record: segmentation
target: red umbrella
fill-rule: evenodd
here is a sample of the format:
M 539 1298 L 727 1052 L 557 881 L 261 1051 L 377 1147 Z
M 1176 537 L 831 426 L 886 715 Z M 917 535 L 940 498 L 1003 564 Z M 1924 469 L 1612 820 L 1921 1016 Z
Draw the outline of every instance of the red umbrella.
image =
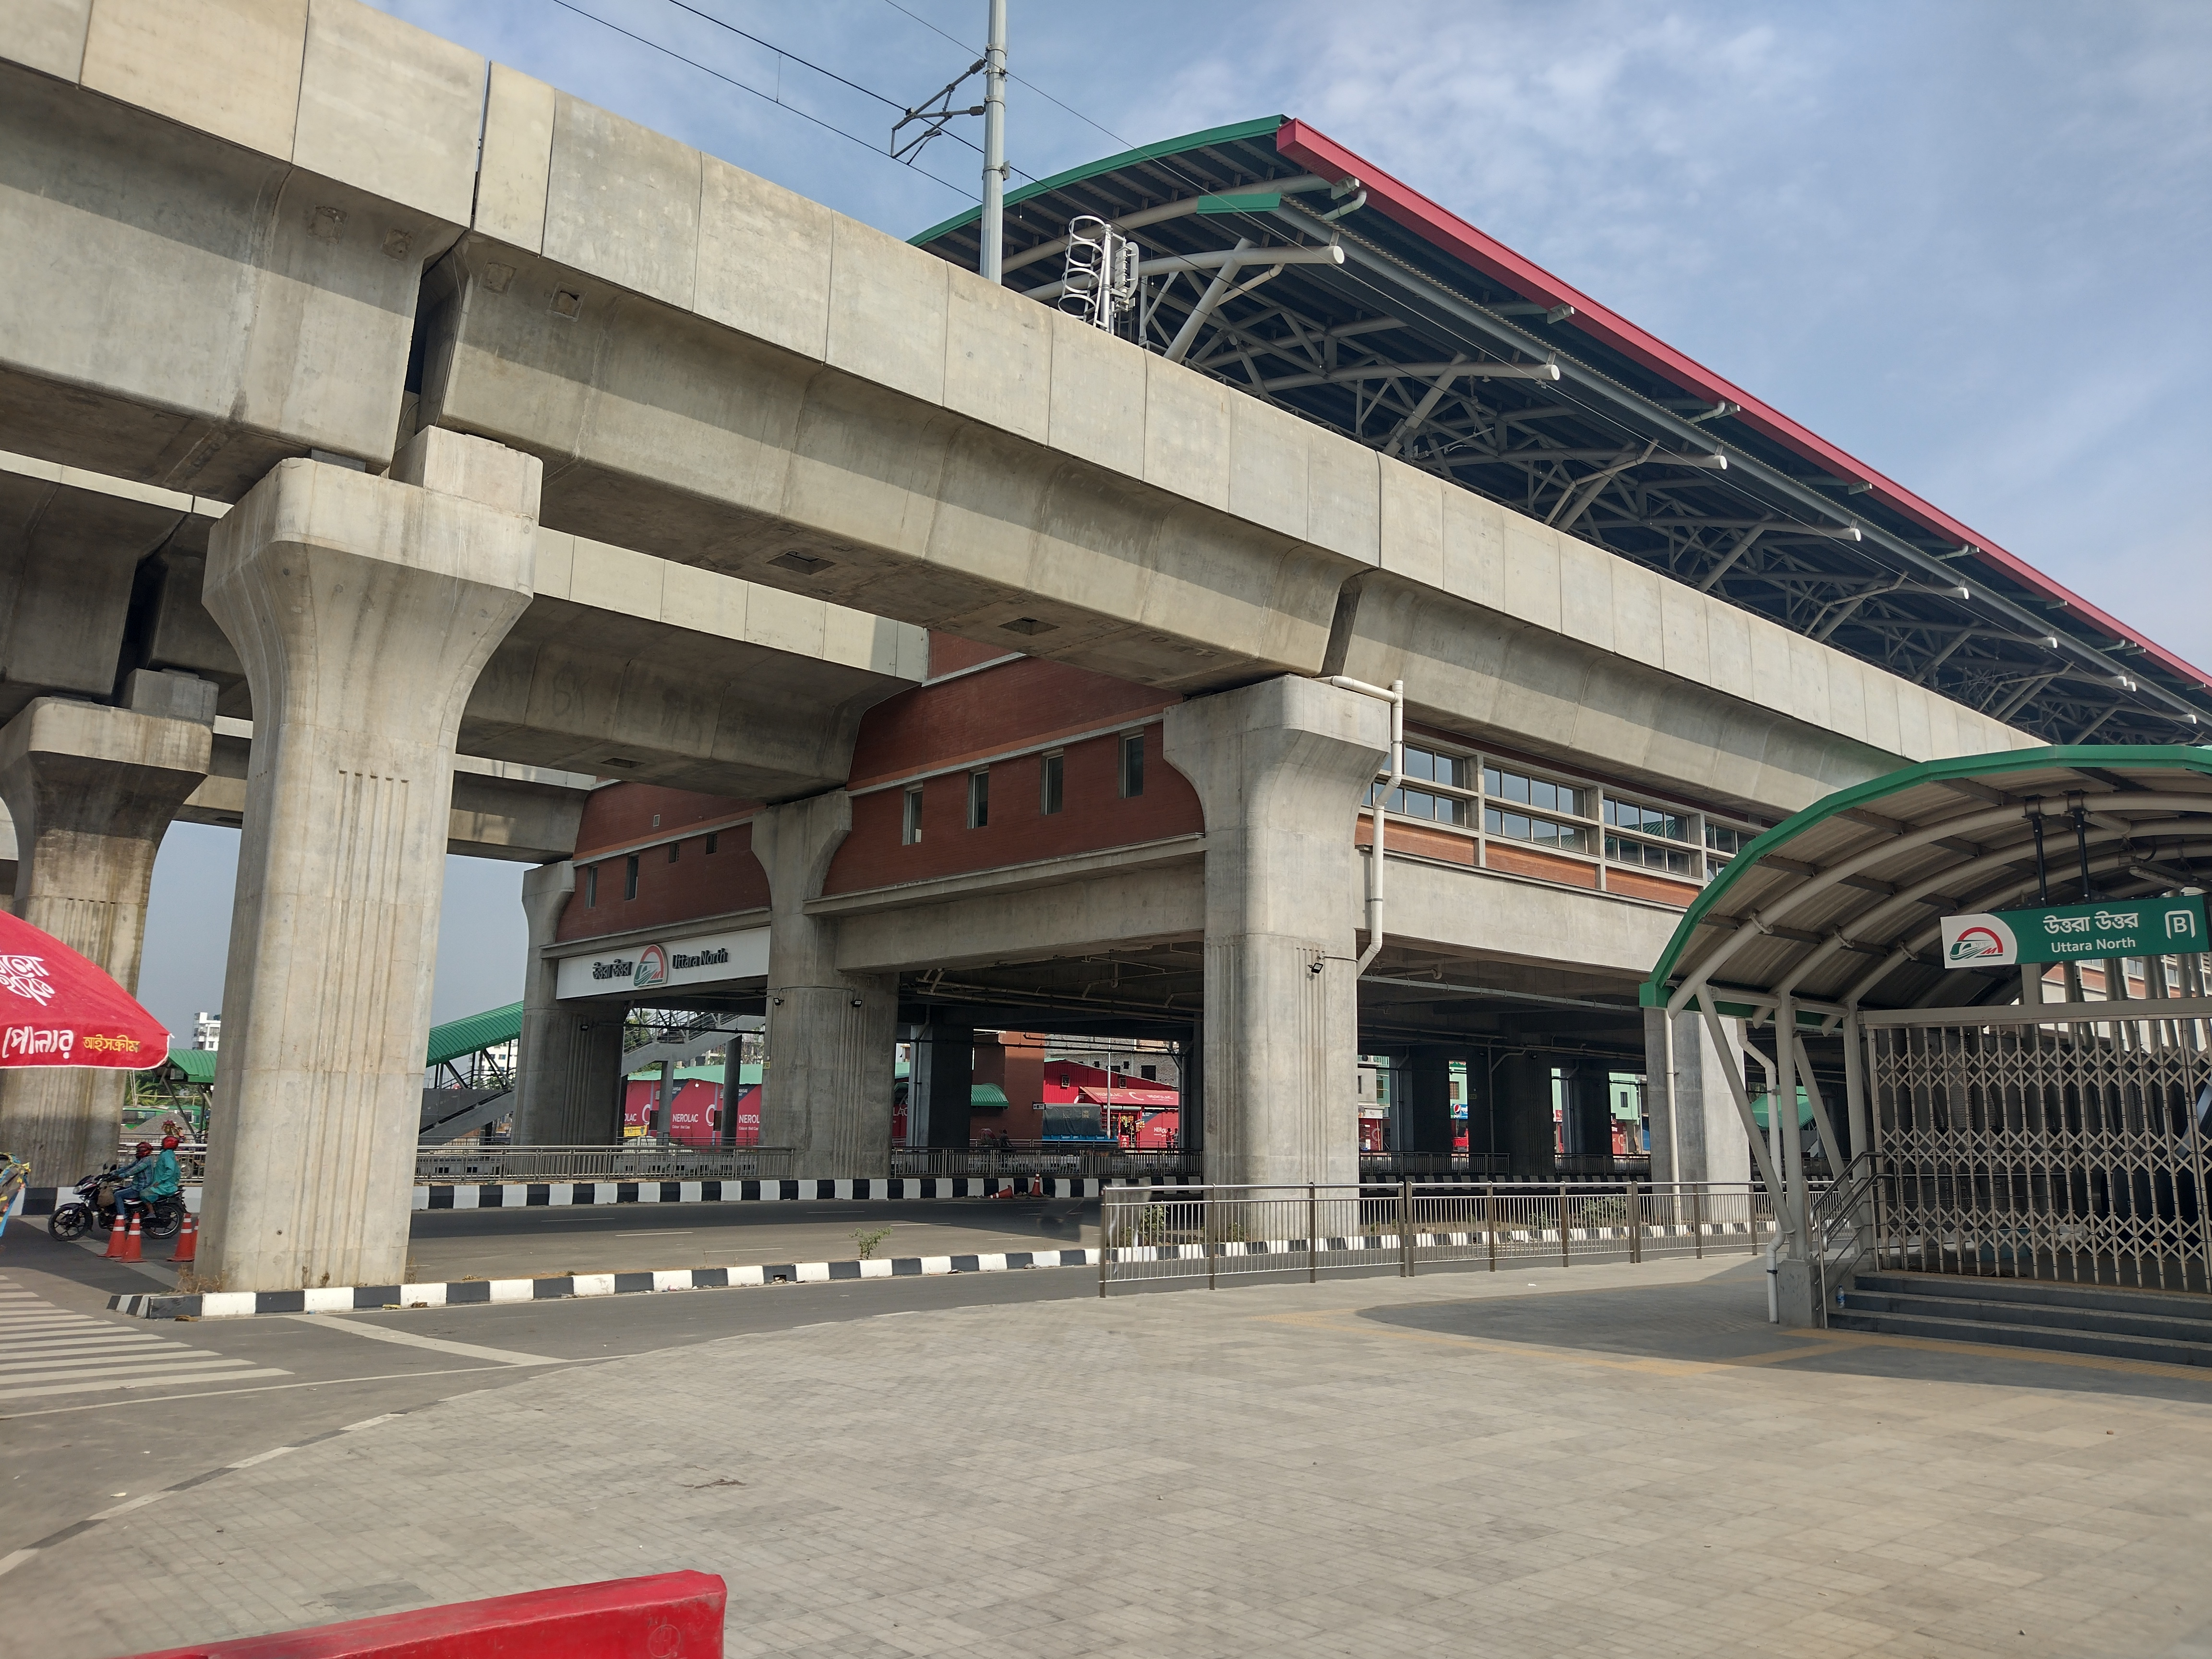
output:
M 0 911 L 0 1067 L 94 1067 L 144 1069 L 163 1063 L 168 1054 L 168 1033 L 112 976 L 77 952 L 20 919 Z

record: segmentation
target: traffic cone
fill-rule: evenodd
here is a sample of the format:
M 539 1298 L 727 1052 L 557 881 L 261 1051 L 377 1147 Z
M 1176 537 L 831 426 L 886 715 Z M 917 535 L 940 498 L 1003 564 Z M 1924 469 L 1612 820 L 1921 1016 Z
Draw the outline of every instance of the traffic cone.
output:
M 168 1261 L 173 1265 L 191 1264 L 196 1261 L 197 1226 L 196 1216 L 188 1210 L 184 1214 L 176 1245 Z
M 117 1261 L 125 1262 L 137 1262 L 142 1260 L 142 1237 L 140 1219 L 135 1212 L 132 1216 L 120 1250 L 116 1256 Z
M 110 1260 L 124 1260 L 127 1240 L 127 1228 L 119 1212 L 114 1223 L 109 1229 L 104 1258 Z

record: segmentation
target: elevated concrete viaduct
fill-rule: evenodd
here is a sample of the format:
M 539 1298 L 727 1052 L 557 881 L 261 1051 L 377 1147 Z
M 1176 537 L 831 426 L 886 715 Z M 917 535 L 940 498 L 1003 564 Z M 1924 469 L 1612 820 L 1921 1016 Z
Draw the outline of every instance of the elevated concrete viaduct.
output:
M 1389 832 L 1391 948 L 1359 986 L 1355 812 L 1389 744 L 1378 705 L 1316 677 L 1404 682 L 1409 720 L 1765 819 L 1905 762 L 2022 744 L 2010 728 L 981 279 L 349 0 L 0 0 L 0 245 L 40 252 L 0 293 L 0 444 L 57 470 L 21 487 L 17 591 L 66 617 L 10 641 L 0 693 L 121 702 L 133 673 L 198 676 L 216 715 L 252 722 L 207 1265 L 235 1289 L 397 1279 L 442 849 L 453 840 L 456 756 L 580 776 L 629 778 L 741 804 L 760 915 L 776 1132 L 846 1175 L 875 1172 L 890 1033 L 911 971 L 969 961 L 988 977 L 1084 951 L 1200 959 L 1181 1017 L 1202 1024 L 1208 1172 L 1218 1180 L 1343 1181 L 1352 1170 L 1346 1086 L 1361 1021 L 1391 1002 L 1407 1042 L 1446 1034 L 1391 978 L 1446 986 L 1449 962 L 1488 964 L 1541 1005 L 1640 977 L 1667 928 L 1621 893 L 1558 893 Z M 866 710 L 923 679 L 923 628 L 1153 690 L 1145 752 L 1189 795 L 1194 820 L 1145 848 L 1088 848 L 948 878 L 832 880 L 843 852 L 892 828 L 853 762 Z M 578 884 L 558 867 L 531 878 L 534 969 L 524 1110 L 574 1129 L 556 1074 L 603 1061 L 544 969 Z M 563 851 L 517 814 L 509 849 Z M 85 492 L 72 468 L 122 481 Z

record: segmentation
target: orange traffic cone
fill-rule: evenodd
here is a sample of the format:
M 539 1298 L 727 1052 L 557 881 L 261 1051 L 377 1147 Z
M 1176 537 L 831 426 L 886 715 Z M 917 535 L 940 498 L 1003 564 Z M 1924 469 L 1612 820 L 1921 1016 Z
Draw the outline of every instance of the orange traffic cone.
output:
M 131 1218 L 121 1249 L 117 1254 L 115 1259 L 125 1262 L 137 1262 L 142 1260 L 142 1237 L 140 1218 L 134 1213 Z
M 109 1228 L 104 1257 L 109 1260 L 124 1260 L 128 1231 L 119 1211 L 114 1224 Z
M 196 1216 L 187 1210 L 183 1217 L 177 1243 L 168 1261 L 172 1264 L 188 1264 L 196 1261 L 197 1225 Z

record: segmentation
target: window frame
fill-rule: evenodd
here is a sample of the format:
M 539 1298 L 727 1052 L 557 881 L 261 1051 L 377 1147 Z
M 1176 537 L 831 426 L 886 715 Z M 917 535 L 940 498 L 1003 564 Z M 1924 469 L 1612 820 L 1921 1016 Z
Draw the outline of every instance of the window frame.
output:
M 624 902 L 634 901 L 637 896 L 639 889 L 641 859 L 638 854 L 630 854 L 625 858 Z
M 924 783 L 917 782 L 906 787 L 902 793 L 902 845 L 911 846 L 920 844 L 923 838 Z
M 1039 756 L 1039 816 L 1057 816 L 1065 809 L 1064 750 L 1051 750 Z
M 585 866 L 585 905 L 586 908 L 596 908 L 599 865 L 595 862 Z
M 1146 787 L 1145 732 L 1140 728 L 1133 732 L 1124 732 L 1121 736 L 1117 750 L 1117 787 L 1120 798 L 1125 799 L 1142 798 Z
M 970 830 L 988 828 L 989 822 L 989 768 L 971 769 L 967 774 L 967 826 Z

